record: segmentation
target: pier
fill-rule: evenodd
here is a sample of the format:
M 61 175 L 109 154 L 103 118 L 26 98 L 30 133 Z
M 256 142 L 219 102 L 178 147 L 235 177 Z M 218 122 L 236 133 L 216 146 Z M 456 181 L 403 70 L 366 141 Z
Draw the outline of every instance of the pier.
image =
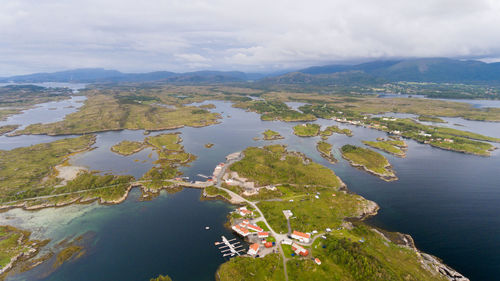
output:
M 228 240 L 225 236 L 221 236 L 222 240 L 222 242 L 217 242 L 216 245 L 221 247 L 219 247 L 219 249 L 223 255 L 223 257 L 230 256 L 232 256 L 231 257 L 236 255 L 240 256 L 242 251 L 243 253 L 245 250 L 239 241 L 234 241 L 237 239 L 235 238 Z M 222 245 L 222 246 L 219 245 L 223 244 Z

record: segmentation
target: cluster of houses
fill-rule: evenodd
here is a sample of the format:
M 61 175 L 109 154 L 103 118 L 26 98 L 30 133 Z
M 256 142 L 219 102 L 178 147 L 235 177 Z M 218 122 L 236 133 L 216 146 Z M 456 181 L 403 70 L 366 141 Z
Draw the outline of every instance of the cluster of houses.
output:
M 256 187 L 254 182 L 248 181 L 248 179 L 239 176 L 237 172 L 229 172 L 225 174 L 224 173 L 223 179 L 226 184 L 230 186 L 238 186 L 242 188 L 244 190 L 243 195 L 247 196 L 251 196 L 259 193 L 259 192 L 261 188 L 265 188 L 271 190 L 276 190 L 276 187 L 272 185 L 261 187 Z

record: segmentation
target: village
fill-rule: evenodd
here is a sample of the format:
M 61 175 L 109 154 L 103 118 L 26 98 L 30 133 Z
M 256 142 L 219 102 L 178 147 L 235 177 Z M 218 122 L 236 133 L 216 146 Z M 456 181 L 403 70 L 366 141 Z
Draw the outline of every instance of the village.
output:
M 263 188 L 271 190 L 275 190 L 276 186 L 267 186 L 259 187 L 247 179 L 239 176 L 236 172 L 228 171 L 228 166 L 242 158 L 242 152 L 237 152 L 226 156 L 227 163 L 220 163 L 215 167 L 212 178 L 208 179 L 207 182 L 230 193 L 234 197 L 238 197 L 241 205 L 245 205 L 235 209 L 232 213 L 232 221 L 231 228 L 235 234 L 245 241 L 249 243 L 248 250 L 245 251 L 241 243 L 235 239 L 228 239 L 222 235 L 222 241 L 214 242 L 224 257 L 231 257 L 243 255 L 249 256 L 255 258 L 261 258 L 269 254 L 276 253 L 280 253 L 285 259 L 296 257 L 312 259 L 318 265 L 322 264 L 318 257 L 312 257 L 309 248 L 314 241 L 312 235 L 326 239 L 326 236 L 315 231 L 311 233 L 306 233 L 295 230 L 291 230 L 286 234 L 279 234 L 269 229 L 268 224 L 258 208 L 253 203 L 234 193 L 226 189 L 221 187 L 223 183 L 229 186 L 239 186 L 243 191 L 242 195 L 249 196 L 256 194 Z M 292 211 L 288 210 L 283 210 L 283 214 L 286 220 L 289 220 L 293 215 Z M 329 228 L 325 232 L 332 232 Z M 286 251 L 289 256 L 284 256 Z

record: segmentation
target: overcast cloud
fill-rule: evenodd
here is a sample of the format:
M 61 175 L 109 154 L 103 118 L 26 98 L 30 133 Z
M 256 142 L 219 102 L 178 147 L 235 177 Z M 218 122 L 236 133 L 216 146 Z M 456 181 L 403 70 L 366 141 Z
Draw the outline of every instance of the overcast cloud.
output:
M 199 1 L 185 0 L 0 0 L 0 76 L 87 67 L 100 67 L 130 72 L 140 72 L 158 70 L 185 71 L 204 69 L 259 71 L 272 71 L 334 62 L 399 57 L 429 57 L 486 58 L 490 60 L 500 57 L 500 0 L 423 0 L 415 1 L 393 0 L 302 0 L 254 0 L 250 1 L 228 0 Z

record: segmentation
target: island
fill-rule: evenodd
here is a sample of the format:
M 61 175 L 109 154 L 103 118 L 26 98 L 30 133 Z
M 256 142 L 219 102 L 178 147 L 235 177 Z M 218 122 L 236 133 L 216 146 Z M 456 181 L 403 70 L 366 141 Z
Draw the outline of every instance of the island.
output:
M 0 136 L 4 135 L 5 134 L 9 133 L 15 130 L 21 126 L 19 125 L 3 125 L 5 126 L 0 126 Z
M 64 120 L 53 123 L 43 124 L 33 124 L 26 127 L 25 129 L 16 131 L 14 135 L 31 134 L 64 135 L 69 134 L 81 134 L 124 129 L 153 131 L 180 128 L 184 126 L 201 127 L 216 124 L 221 117 L 218 113 L 212 113 L 202 108 L 191 106 L 176 106 L 175 108 L 163 106 L 159 104 L 144 101 L 157 100 L 151 97 L 97 94 L 95 95 L 89 95 L 83 106 L 77 112 L 67 115 Z
M 321 156 L 333 164 L 337 163 L 337 160 L 333 155 L 332 151 L 333 145 L 324 141 L 319 141 L 316 146 L 316 149 L 320 152 Z
M 235 210 L 230 217 L 230 222 L 236 232 L 253 245 L 245 256 L 234 257 L 220 266 L 216 275 L 219 281 L 240 280 L 329 280 L 333 277 L 342 280 L 400 280 L 401 276 L 406 276 L 410 280 L 448 280 L 439 268 L 451 269 L 444 265 L 430 260 L 410 243 L 404 243 L 410 238 L 398 233 L 391 233 L 370 227 L 362 222 L 364 218 L 376 214 L 378 207 L 375 203 L 355 194 L 348 192 L 346 187 L 333 171 L 312 161 L 300 153 L 287 150 L 285 146 L 274 145 L 262 147 L 249 147 L 242 152 L 243 158 L 235 163 L 227 162 L 224 182 L 215 187 L 225 191 L 225 196 L 238 198 L 242 207 Z M 245 234 L 253 229 L 264 238 Z M 251 185 L 255 189 L 253 194 L 246 193 Z
M 296 135 L 302 137 L 311 137 L 318 136 L 320 133 L 320 125 L 311 123 L 305 123 L 307 124 L 303 124 L 297 125 L 293 127 L 294 133 Z
M 283 139 L 284 137 L 277 132 L 269 129 L 262 133 L 264 141 L 265 140 L 274 140 Z
M 322 137 L 325 136 L 325 137 L 330 136 L 334 133 L 343 134 L 347 136 L 352 137 L 353 135 L 351 130 L 346 128 L 342 129 L 335 125 L 333 125 L 325 128 L 325 129 L 321 131 L 321 135 Z
M 129 141 L 125 140 L 111 147 L 111 151 L 124 156 L 128 156 L 136 153 L 144 149 L 144 147 L 145 147 L 143 142 L 131 141 Z
M 40 249 L 40 248 L 46 245 L 49 241 L 30 240 L 31 233 L 11 226 L 0 226 L 0 279 L 4 279 L 8 271 L 19 261 L 29 259 L 37 255 Z
M 381 154 L 369 149 L 356 146 L 352 145 L 345 145 L 341 147 L 342 157 L 348 161 L 352 166 L 360 168 L 386 181 L 393 181 L 398 179 L 394 172 L 391 168 L 389 161 Z
M 207 143 L 203 146 L 206 148 L 211 148 L 215 145 L 212 143 Z
M 404 141 L 400 140 L 389 140 L 379 139 L 376 141 L 363 141 L 363 144 L 386 152 L 396 156 L 399 157 L 406 157 L 406 151 L 407 145 Z
M 185 152 L 181 143 L 182 139 L 178 133 L 171 133 L 147 137 L 143 142 L 128 146 L 122 143 L 114 148 L 125 154 L 131 152 L 130 147 L 151 147 L 158 154 L 158 160 L 154 162 L 155 166 L 145 173 L 139 181 L 135 182 L 133 177 L 128 175 L 122 175 L 102 174 L 97 171 L 89 171 L 82 167 L 72 166 L 67 160 L 73 155 L 90 150 L 95 141 L 95 135 L 84 135 L 79 137 L 63 139 L 48 143 L 37 144 L 29 147 L 22 147 L 7 151 L 0 150 L 0 209 L 19 207 L 30 210 L 79 203 L 89 203 L 97 200 L 103 204 L 116 204 L 124 201 L 133 186 L 140 186 L 144 197 L 155 195 L 162 189 L 177 187 L 184 184 L 182 181 L 174 179 L 180 175 L 178 168 L 196 159 L 194 155 Z
M 290 108 L 284 103 L 279 101 L 263 100 L 253 100 L 251 101 L 247 101 L 236 103 L 232 106 L 236 107 L 241 108 L 261 114 L 261 120 L 267 121 L 278 120 L 288 122 L 301 122 L 312 121 L 317 120 L 315 116 L 311 114 L 305 114 L 301 112 L 294 110 Z
M 417 117 L 418 121 L 426 122 L 439 123 L 448 123 L 442 119 L 438 117 L 430 116 L 425 116 L 421 115 Z

